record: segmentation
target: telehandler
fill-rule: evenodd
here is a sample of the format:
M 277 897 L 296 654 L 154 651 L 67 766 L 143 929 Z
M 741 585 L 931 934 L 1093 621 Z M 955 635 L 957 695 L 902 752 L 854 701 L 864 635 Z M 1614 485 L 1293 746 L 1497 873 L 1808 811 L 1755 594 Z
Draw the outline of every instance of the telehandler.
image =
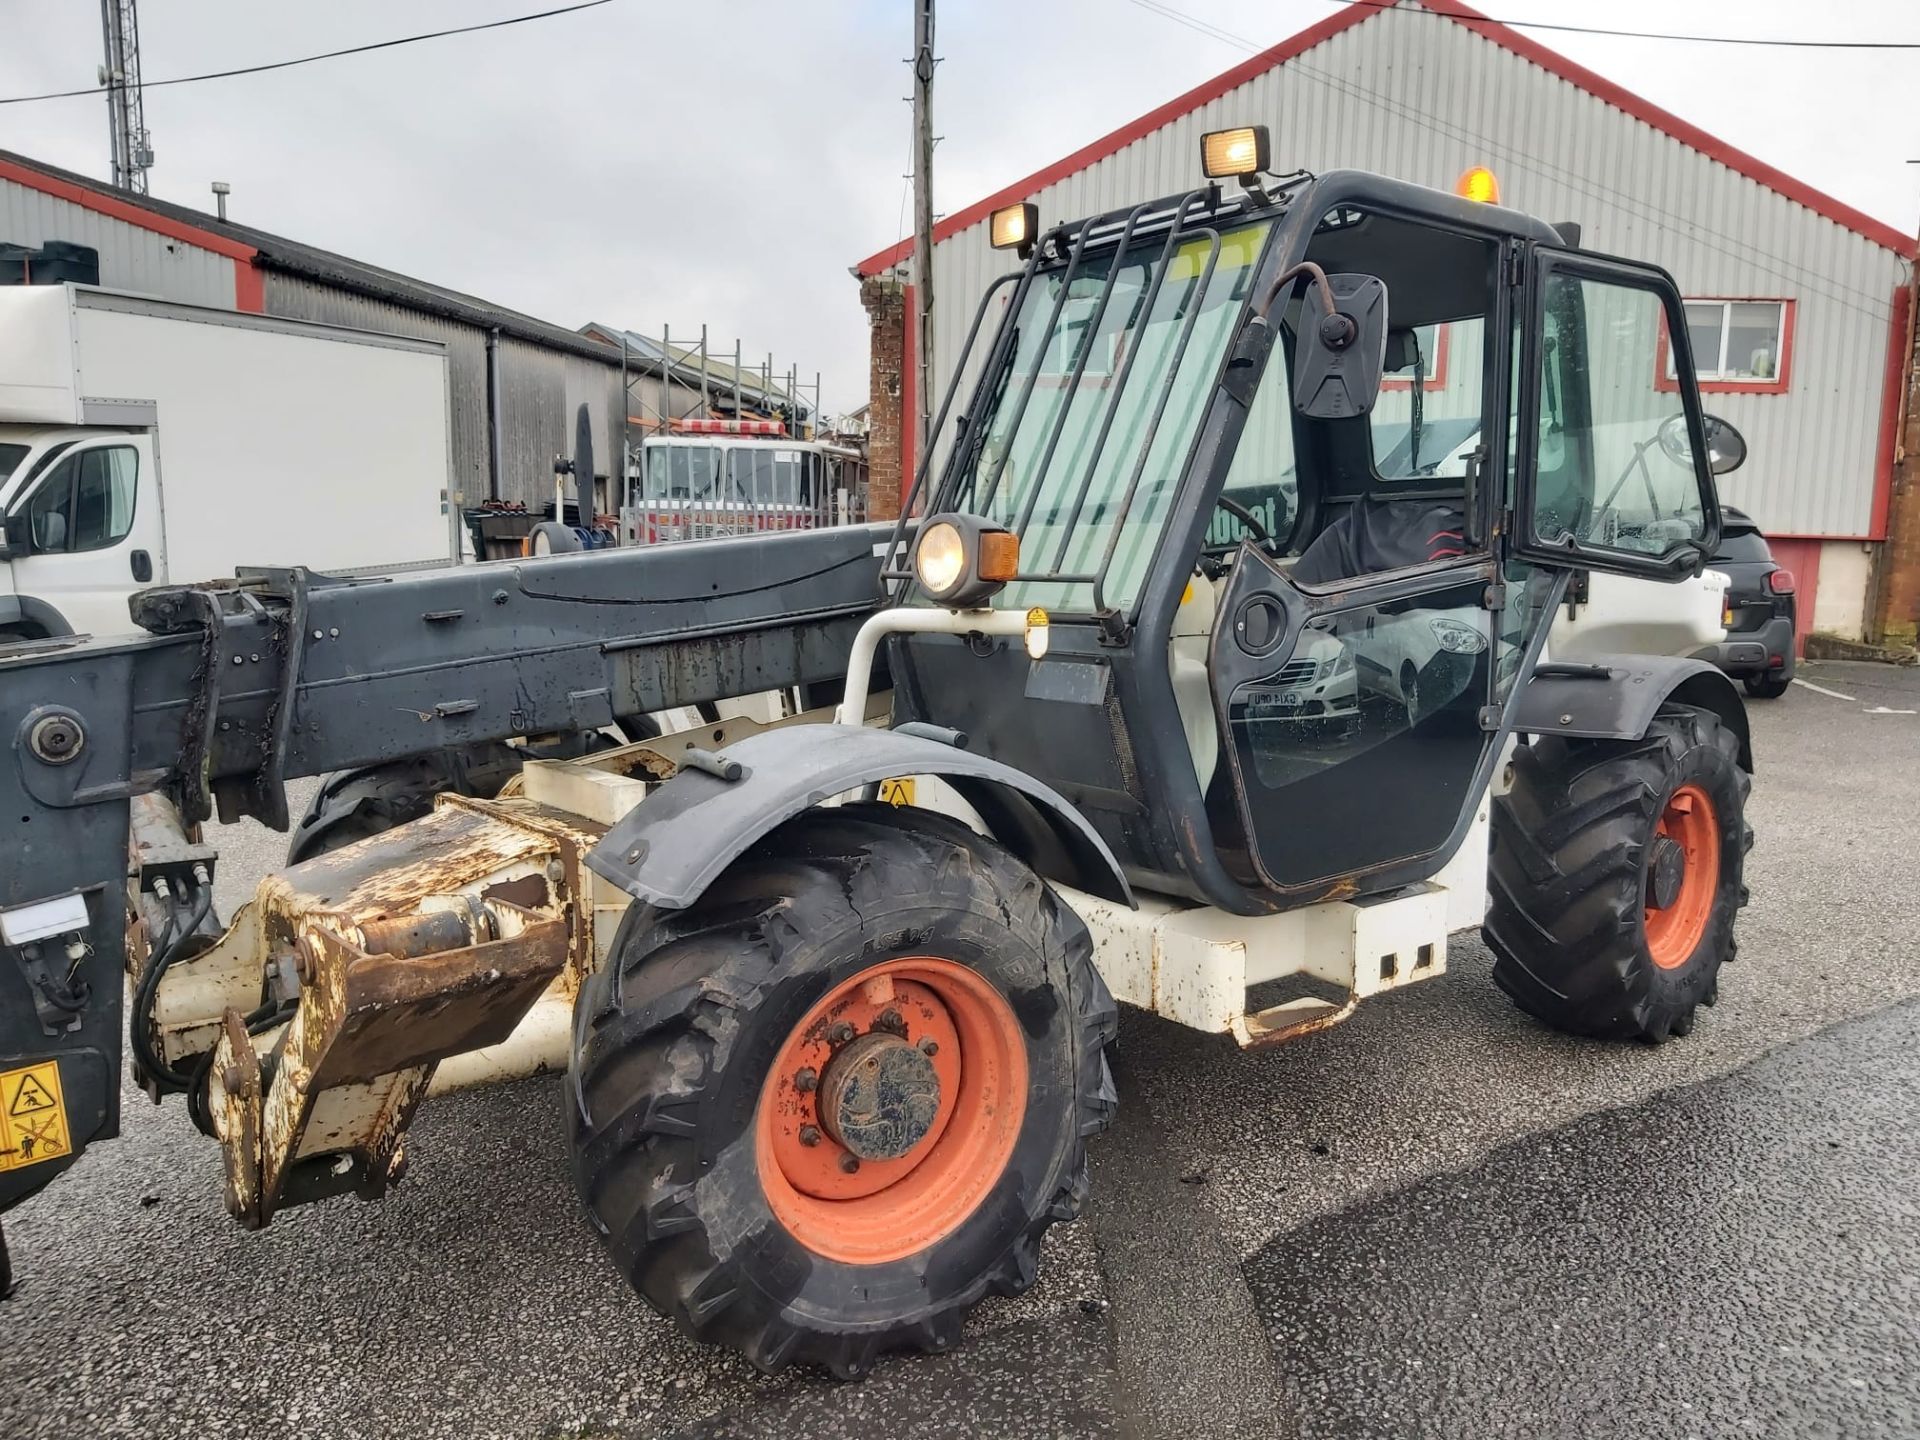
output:
M 1644 654 L 1552 660 L 1544 647 L 1575 572 L 1675 581 L 1699 573 L 1721 526 L 1713 475 L 1742 459 L 1739 434 L 1702 413 L 1679 292 L 1660 269 L 1584 251 L 1525 214 L 1364 173 L 1272 175 L 1258 127 L 1207 136 L 1207 179 L 1189 192 L 1043 230 L 1030 203 L 994 215 L 993 238 L 1025 261 L 984 296 L 899 524 L 776 533 L 348 581 L 293 568 L 135 597 L 142 638 L 30 642 L 0 657 L 0 795 L 10 846 L 0 871 L 0 1204 L 18 1203 L 118 1129 L 123 1015 L 135 1080 L 155 1097 L 178 1092 L 224 1158 L 225 1204 L 243 1226 L 346 1191 L 374 1199 L 402 1177 L 409 1121 L 432 1093 L 563 1070 L 567 1137 L 584 1211 L 637 1291 L 689 1331 L 771 1370 L 798 1361 L 857 1376 L 889 1348 L 947 1349 L 975 1301 L 1033 1283 L 1043 1232 L 1083 1204 L 1087 1146 L 1117 1103 L 1105 1055 L 1122 1001 L 1253 1046 L 1325 1029 L 1366 999 L 1443 973 L 1450 932 L 1483 924 L 1499 985 L 1531 1016 L 1575 1034 L 1652 1042 L 1688 1033 L 1735 947 L 1752 757 L 1741 699 L 1710 665 Z M 288 828 L 287 779 L 333 772 L 287 866 L 222 926 L 213 915 L 211 815 Z M 782 712 L 596 749 L 567 743 L 655 713 L 766 692 L 787 697 Z M 450 790 L 436 756 L 503 751 L 514 772 Z M 1458 388 L 1424 384 L 1442 331 Z

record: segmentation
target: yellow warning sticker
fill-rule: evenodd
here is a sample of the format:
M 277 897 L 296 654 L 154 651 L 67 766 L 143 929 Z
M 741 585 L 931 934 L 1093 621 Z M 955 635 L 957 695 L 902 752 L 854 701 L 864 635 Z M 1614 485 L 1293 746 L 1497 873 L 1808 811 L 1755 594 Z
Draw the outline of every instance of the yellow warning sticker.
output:
M 915 802 L 915 782 L 912 777 L 887 779 L 880 782 L 878 798 L 883 802 L 896 806 L 912 806 Z
M 0 1171 L 65 1157 L 71 1148 L 57 1062 L 51 1060 L 0 1074 Z

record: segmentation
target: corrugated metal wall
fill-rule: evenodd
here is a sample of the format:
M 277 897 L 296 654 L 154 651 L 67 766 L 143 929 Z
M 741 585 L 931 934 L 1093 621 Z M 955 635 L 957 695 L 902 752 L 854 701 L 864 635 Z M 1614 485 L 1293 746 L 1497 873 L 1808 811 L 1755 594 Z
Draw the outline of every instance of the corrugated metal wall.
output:
M 55 239 L 92 247 L 99 250 L 103 285 L 185 302 L 231 309 L 235 303 L 235 262 L 229 258 L 110 217 L 0 177 L 0 241 L 37 247 Z
M 1043 225 L 1186 189 L 1199 180 L 1199 138 L 1206 131 L 1257 121 L 1271 127 L 1275 168 L 1362 168 L 1446 189 L 1472 164 L 1490 164 L 1500 177 L 1504 203 L 1551 220 L 1579 221 L 1586 247 L 1654 261 L 1671 271 L 1687 295 L 1794 298 L 1798 303 L 1790 392 L 1782 395 L 1709 394 L 1706 405 L 1744 431 L 1752 456 L 1742 471 L 1722 479 L 1722 495 L 1775 533 L 1865 537 L 1869 531 L 1892 292 L 1903 276 L 1903 265 L 1893 253 L 1741 175 L 1458 24 L 1426 14 L 1384 11 L 1035 195 Z M 984 221 L 936 246 L 937 394 L 943 389 L 978 298 L 1009 261 L 989 248 Z
M 585 401 L 592 412 L 598 507 L 609 510 L 618 503 L 618 461 L 624 415 L 620 366 L 505 336 L 499 342 L 502 451 L 500 498 L 539 507 L 553 496 L 553 458 L 574 451 L 576 406 Z M 275 270 L 265 270 L 264 305 L 269 314 L 440 342 L 448 348 L 454 485 L 467 504 L 477 504 L 489 495 L 487 329 Z M 230 308 L 235 304 L 235 261 L 0 177 L 0 241 L 36 246 L 58 239 L 99 249 L 103 284 L 183 302 Z M 631 414 L 651 419 L 661 411 L 660 381 L 641 376 Z M 674 385 L 672 407 L 676 416 L 698 410 L 698 391 Z
M 574 451 L 575 407 L 585 400 L 593 417 L 595 470 L 603 478 L 616 472 L 621 420 L 620 369 L 504 335 L 498 341 L 502 444 L 500 498 L 538 508 L 553 496 L 553 457 Z M 267 275 L 266 306 L 269 313 L 443 342 L 449 350 L 454 469 L 467 504 L 479 503 L 488 493 L 487 333 L 484 329 L 271 270 Z

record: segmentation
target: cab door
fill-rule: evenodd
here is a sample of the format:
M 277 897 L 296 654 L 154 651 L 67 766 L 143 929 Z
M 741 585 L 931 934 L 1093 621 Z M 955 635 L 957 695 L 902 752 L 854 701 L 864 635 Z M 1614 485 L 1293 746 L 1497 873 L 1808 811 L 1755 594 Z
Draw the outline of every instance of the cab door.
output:
M 1209 647 L 1208 668 L 1224 763 L 1208 804 L 1221 862 L 1286 905 L 1380 891 L 1428 877 L 1444 866 L 1472 821 L 1497 730 L 1493 714 L 1511 679 L 1514 645 L 1497 538 L 1495 493 L 1509 454 L 1515 291 L 1498 239 L 1396 216 L 1342 213 L 1342 224 L 1324 226 L 1308 255 L 1331 271 L 1375 266 L 1388 289 L 1389 372 L 1379 397 L 1365 416 L 1316 420 L 1299 415 L 1290 399 L 1290 357 L 1277 345 L 1251 404 L 1221 493 L 1255 513 L 1262 484 L 1289 492 L 1232 557 Z
M 1657 268 L 1574 252 L 1535 250 L 1528 290 L 1517 449 L 1518 481 L 1512 538 L 1515 553 L 1540 565 L 1670 579 L 1696 573 L 1719 541 L 1720 513 L 1681 299 L 1671 278 Z
M 1209 670 L 1252 881 L 1297 901 L 1405 884 L 1440 869 L 1466 826 L 1492 738 L 1486 724 L 1495 693 L 1496 626 L 1488 602 L 1500 592 L 1497 569 L 1487 557 L 1376 577 L 1329 594 L 1296 587 L 1270 557 L 1246 545 L 1224 592 L 1209 658 Z
M 16 591 L 46 602 L 76 632 L 113 636 L 134 630 L 127 604 L 129 593 L 160 580 L 162 526 L 157 488 L 150 473 L 151 446 L 141 437 L 117 437 L 83 442 L 70 448 L 8 511 L 6 529 Z

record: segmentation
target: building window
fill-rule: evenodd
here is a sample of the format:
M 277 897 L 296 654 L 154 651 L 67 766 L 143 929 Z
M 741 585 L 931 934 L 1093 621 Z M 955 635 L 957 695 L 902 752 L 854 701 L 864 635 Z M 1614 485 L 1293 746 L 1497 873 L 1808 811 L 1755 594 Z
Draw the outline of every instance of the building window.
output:
M 1796 302 L 1790 299 L 1691 297 L 1684 302 L 1697 375 L 1702 393 L 1784 393 L 1788 387 Z M 1675 389 L 1675 366 L 1663 331 L 1660 349 L 1660 389 Z
M 1421 388 L 1426 391 L 1447 389 L 1452 324 L 1418 326 L 1411 332 L 1418 346 Z M 1383 377 L 1382 386 L 1387 389 L 1411 389 L 1413 381 L 1410 366 L 1397 372 L 1389 372 Z

